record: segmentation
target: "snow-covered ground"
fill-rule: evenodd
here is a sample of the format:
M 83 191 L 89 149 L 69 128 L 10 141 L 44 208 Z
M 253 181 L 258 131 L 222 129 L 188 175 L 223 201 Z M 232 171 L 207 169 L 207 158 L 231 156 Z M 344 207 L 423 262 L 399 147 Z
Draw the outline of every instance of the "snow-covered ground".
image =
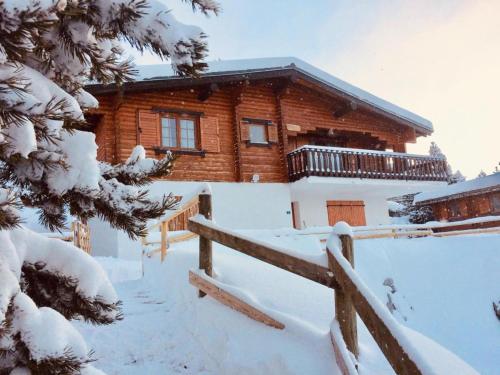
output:
M 333 292 L 324 287 L 218 245 L 214 245 L 214 268 L 219 281 L 238 288 L 240 293 L 264 308 L 269 315 L 285 324 L 286 328 L 281 331 L 262 325 L 208 298 L 198 299 L 196 290 L 188 284 L 188 270 L 198 266 L 197 239 L 173 245 L 163 265 L 157 258 L 144 259 L 145 278 L 141 279 L 141 264 L 98 257 L 110 275 L 124 304 L 124 320 L 110 326 L 96 327 L 75 323 L 96 351 L 97 366 L 111 374 L 338 374 L 329 334 L 330 325 L 333 315 Z M 384 305 L 390 300 L 395 308 L 394 315 L 401 323 L 429 337 L 458 355 L 482 374 L 496 374 L 498 369 L 499 323 L 492 309 L 492 302 L 499 299 L 500 272 L 499 262 L 500 235 L 478 235 L 448 238 L 386 239 L 356 241 L 356 269 Z M 360 321 L 359 325 L 361 374 L 387 374 L 393 372 Z M 292 237 L 275 231 L 261 232 L 260 239 L 292 248 L 299 252 L 308 248 L 317 253 L 322 245 L 310 236 Z

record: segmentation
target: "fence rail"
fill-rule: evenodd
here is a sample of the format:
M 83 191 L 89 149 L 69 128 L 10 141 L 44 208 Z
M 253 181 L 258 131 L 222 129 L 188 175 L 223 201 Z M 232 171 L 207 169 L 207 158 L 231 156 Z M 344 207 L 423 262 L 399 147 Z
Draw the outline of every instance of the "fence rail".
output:
M 356 313 L 360 316 L 383 353 L 397 374 L 423 374 L 416 361 L 415 356 L 422 362 L 422 357 L 412 351 L 408 346 L 408 342 L 398 329 L 399 325 L 392 316 L 364 286 L 354 269 L 354 243 L 351 235 L 340 235 L 341 249 L 332 249 L 328 250 L 328 268 L 307 261 L 288 254 L 273 246 L 256 241 L 218 226 L 211 221 L 211 196 L 207 194 L 200 194 L 200 215 L 189 219 L 188 229 L 200 236 L 199 255 L 199 268 L 206 274 L 205 281 L 212 280 L 213 270 L 212 245 L 213 241 L 275 266 L 331 288 L 335 290 L 335 318 L 340 328 L 341 340 L 354 356 L 358 357 L 358 345 Z M 337 363 L 343 374 L 353 374 L 353 364 L 350 355 L 342 355 L 342 350 L 338 350 L 339 340 L 331 333 Z M 227 298 L 223 298 L 224 303 L 252 317 L 247 307 L 241 309 L 233 304 L 242 302 L 240 301 L 230 303 Z M 204 297 L 210 288 L 199 288 L 199 296 Z M 220 290 L 219 294 L 214 297 L 220 299 Z
M 187 230 L 189 219 L 191 217 L 198 214 L 199 210 L 198 197 L 197 195 L 191 199 L 179 208 L 170 216 L 147 228 L 149 234 L 159 229 L 160 233 L 160 239 L 148 239 L 148 236 L 143 237 L 141 240 L 143 246 L 154 245 L 156 244 L 160 246 L 151 253 L 160 252 L 161 256 L 161 261 L 163 262 L 166 256 L 168 246 L 173 243 L 187 240 L 194 237 L 193 233 L 186 233 L 169 238 L 168 233 L 174 231 Z
M 333 147 L 309 147 L 305 146 L 287 154 L 289 181 L 295 181 L 304 177 L 315 176 L 346 177 L 378 179 L 414 180 L 433 181 L 447 181 L 447 164 L 445 159 L 435 157 L 365 150 L 345 149 Z

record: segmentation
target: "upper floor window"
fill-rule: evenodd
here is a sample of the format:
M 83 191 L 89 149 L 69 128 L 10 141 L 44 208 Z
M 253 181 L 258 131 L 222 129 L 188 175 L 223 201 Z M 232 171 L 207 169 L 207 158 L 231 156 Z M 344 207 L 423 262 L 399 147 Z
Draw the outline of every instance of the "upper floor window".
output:
M 500 213 L 500 193 L 496 193 L 491 196 L 491 201 L 492 211 L 496 213 Z
M 161 134 L 162 146 L 170 148 L 183 149 L 198 149 L 198 143 L 197 120 L 194 118 L 182 115 L 167 115 L 161 118 Z
M 250 143 L 261 144 L 267 144 L 268 142 L 267 125 L 259 124 L 249 124 L 249 137 Z

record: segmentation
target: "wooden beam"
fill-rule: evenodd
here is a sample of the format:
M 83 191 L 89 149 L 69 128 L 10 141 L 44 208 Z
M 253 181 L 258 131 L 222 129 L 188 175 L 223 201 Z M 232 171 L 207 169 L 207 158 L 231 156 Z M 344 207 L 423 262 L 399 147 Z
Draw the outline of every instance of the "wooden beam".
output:
M 230 233 L 226 230 L 213 224 L 209 226 L 196 220 L 196 218 L 191 218 L 188 223 L 188 229 L 193 232 L 203 237 L 221 244 L 275 266 L 331 288 L 335 289 L 339 287 L 331 271 L 327 268 L 287 254 L 278 251 L 270 246 L 265 245 L 253 242 L 236 234 Z
M 342 117 L 353 111 L 357 110 L 358 105 L 357 104 L 356 102 L 351 101 L 349 102 L 334 112 L 334 117 L 337 118 L 337 119 Z
M 221 288 L 205 278 L 189 270 L 189 282 L 194 286 L 219 302 L 235 310 L 244 314 L 248 317 L 252 319 L 278 329 L 284 329 L 285 325 L 259 310 L 253 306 Z
M 234 175 L 236 182 L 242 182 L 243 176 L 241 165 L 241 143 L 240 114 L 240 106 L 242 102 L 243 86 L 238 86 L 240 87 L 234 89 L 232 93 L 232 119 L 233 141 L 234 167 Z
M 213 82 L 208 85 L 208 86 L 201 90 L 200 91 L 197 97 L 198 100 L 204 102 L 210 98 L 213 94 L 219 91 L 220 91 L 219 85 L 217 83 Z

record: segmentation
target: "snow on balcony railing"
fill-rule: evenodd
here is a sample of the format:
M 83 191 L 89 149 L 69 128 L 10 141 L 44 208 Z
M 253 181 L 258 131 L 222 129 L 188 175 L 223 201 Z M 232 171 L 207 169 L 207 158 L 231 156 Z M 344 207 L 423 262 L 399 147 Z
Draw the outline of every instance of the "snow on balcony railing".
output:
M 413 180 L 436 181 L 447 181 L 447 166 L 446 159 L 437 157 L 382 151 L 333 147 L 309 146 L 302 146 L 287 155 L 289 177 L 290 181 L 295 181 L 307 176 L 323 176 L 380 179 Z

